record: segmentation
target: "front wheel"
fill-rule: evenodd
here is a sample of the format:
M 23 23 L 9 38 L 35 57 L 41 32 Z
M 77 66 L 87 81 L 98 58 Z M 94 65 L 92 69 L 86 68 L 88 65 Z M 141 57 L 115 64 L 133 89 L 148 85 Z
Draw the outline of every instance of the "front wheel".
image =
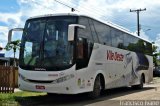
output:
M 94 83 L 93 91 L 89 93 L 89 97 L 94 98 L 96 98 L 100 96 L 101 91 L 102 87 L 100 79 L 100 76 L 97 76 Z

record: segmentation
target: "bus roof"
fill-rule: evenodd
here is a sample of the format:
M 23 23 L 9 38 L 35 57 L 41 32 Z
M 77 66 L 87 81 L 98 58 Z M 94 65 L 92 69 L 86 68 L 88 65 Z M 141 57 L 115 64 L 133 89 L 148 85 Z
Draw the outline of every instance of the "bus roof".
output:
M 105 21 L 98 19 L 85 15 L 77 13 L 58 13 L 54 14 L 51 14 L 41 15 L 28 18 L 30 19 L 41 18 L 45 17 L 60 16 L 82 16 L 90 18 L 98 21 L 109 26 L 124 32 L 133 36 L 141 39 L 150 43 L 152 42 L 150 41 L 149 41 L 146 39 L 142 38 L 139 36 L 130 31 L 130 30 L 123 27 L 119 25 L 113 23 L 109 21 Z

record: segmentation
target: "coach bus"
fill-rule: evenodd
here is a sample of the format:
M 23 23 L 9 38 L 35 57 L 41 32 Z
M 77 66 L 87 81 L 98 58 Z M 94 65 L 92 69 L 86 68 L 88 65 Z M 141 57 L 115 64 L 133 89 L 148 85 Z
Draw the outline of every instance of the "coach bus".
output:
M 83 15 L 69 13 L 67 14 L 59 14 L 39 16 L 30 18 L 26 21 L 24 28 L 15 28 L 10 30 L 8 37 L 8 42 L 11 42 L 12 35 L 12 31 L 23 31 L 20 48 L 19 63 L 19 74 L 18 83 L 19 89 L 29 91 L 46 92 L 49 94 L 71 94 L 88 93 L 90 97 L 96 98 L 101 94 L 103 90 L 108 89 L 126 86 L 130 86 L 134 88 L 142 89 L 144 84 L 152 81 L 153 72 L 152 45 L 149 41 L 142 39 L 125 29 L 109 22 L 105 22 Z

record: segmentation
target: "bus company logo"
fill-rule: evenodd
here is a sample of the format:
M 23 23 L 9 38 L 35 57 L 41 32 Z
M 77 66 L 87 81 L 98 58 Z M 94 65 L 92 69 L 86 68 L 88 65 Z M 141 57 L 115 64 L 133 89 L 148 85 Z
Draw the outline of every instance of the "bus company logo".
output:
M 119 61 L 123 61 L 124 55 L 116 52 L 112 52 L 111 50 L 107 50 L 107 60 L 112 60 Z

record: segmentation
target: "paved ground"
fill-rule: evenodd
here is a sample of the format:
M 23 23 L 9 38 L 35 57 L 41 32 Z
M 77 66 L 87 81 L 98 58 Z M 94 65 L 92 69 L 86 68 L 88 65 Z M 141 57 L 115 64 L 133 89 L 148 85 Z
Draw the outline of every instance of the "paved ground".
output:
M 21 90 L 17 88 L 16 89 L 15 87 L 14 92 L 20 92 Z
M 118 94 L 108 95 L 108 99 L 106 100 L 101 101 L 94 103 L 89 104 L 86 106 L 106 106 L 106 104 L 110 106 L 160 106 L 160 78 L 155 78 L 155 79 L 152 83 L 145 85 L 144 89 L 142 90 L 136 90 L 138 91 L 130 90 L 122 91 L 122 92 L 120 91 L 116 93 Z
M 22 98 L 18 98 L 17 101 L 21 106 L 160 106 L 160 78 L 155 78 L 153 82 L 148 85 L 145 85 L 144 89 L 140 90 L 134 90 L 128 87 L 129 88 L 121 88 L 109 90 L 105 91 L 103 95 L 97 99 L 93 100 L 89 98 L 88 98 L 86 94 L 74 95 L 60 95 L 48 96 L 46 95 L 42 96 L 30 97 Z

